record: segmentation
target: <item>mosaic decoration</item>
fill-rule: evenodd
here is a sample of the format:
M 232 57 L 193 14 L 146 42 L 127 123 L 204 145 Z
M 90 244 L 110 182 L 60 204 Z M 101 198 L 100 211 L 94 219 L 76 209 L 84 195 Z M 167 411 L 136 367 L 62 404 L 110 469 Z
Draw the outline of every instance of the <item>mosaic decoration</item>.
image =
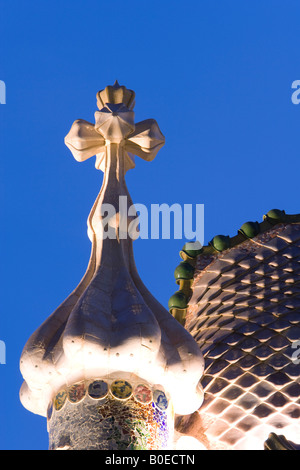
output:
M 108 393 L 108 383 L 102 380 L 96 380 L 90 384 L 88 388 L 88 393 L 91 398 L 96 399 L 101 399 L 105 397 Z
M 58 392 L 54 400 L 54 409 L 58 411 L 62 409 L 66 401 L 67 396 L 67 392 L 64 390 L 62 390 Z
M 110 393 L 112 398 L 119 400 L 127 400 L 132 396 L 138 403 L 146 405 L 152 404 L 155 407 L 162 412 L 168 409 L 168 400 L 164 391 L 159 389 L 151 390 L 150 386 L 143 383 L 136 385 L 133 391 L 133 386 L 128 381 L 122 380 L 116 380 L 111 383 L 110 388 L 106 380 L 98 379 L 88 383 L 82 382 L 74 384 L 66 390 L 60 390 L 55 397 L 53 403 L 56 411 L 60 411 L 64 406 L 67 400 L 71 403 L 78 403 L 84 398 L 87 393 L 94 400 L 103 400 Z M 48 408 L 47 416 L 49 420 L 53 411 L 49 412 L 52 406 L 52 402 Z
M 68 390 L 68 398 L 71 403 L 77 403 L 83 399 L 85 395 L 86 391 L 84 382 L 83 382 L 72 385 Z
M 141 403 L 148 404 L 152 401 L 153 398 L 151 389 L 147 386 L 144 384 L 140 384 L 136 386 L 136 387 L 133 394 L 135 399 L 139 402 Z
M 108 394 L 105 398 L 95 401 L 87 394 L 77 407 L 67 401 L 63 411 L 54 412 L 49 424 L 50 449 L 54 449 L 60 446 L 60 441 L 63 425 L 66 429 L 64 434 L 69 436 L 69 448 L 73 450 L 81 449 L 94 450 L 160 450 L 172 448 L 173 426 L 174 417 L 171 405 L 167 410 L 160 410 L 153 401 L 147 404 L 138 402 L 133 393 L 128 400 L 115 399 L 112 395 Z M 98 439 L 90 439 L 93 434 Z
M 111 392 L 114 397 L 122 400 L 127 399 L 131 396 L 132 392 L 132 386 L 127 381 L 123 380 L 115 380 L 111 385 Z
M 163 411 L 167 409 L 168 407 L 168 402 L 167 398 L 165 394 L 162 390 L 158 390 L 158 389 L 154 391 L 153 396 L 153 400 L 156 407 Z

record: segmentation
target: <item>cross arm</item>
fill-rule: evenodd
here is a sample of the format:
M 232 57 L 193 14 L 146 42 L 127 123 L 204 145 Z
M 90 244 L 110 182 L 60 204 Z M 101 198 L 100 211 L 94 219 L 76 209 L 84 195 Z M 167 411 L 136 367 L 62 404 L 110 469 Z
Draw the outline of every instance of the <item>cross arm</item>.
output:
M 84 161 L 89 158 L 100 153 L 104 152 L 105 148 L 105 140 L 95 129 L 94 125 L 85 120 L 79 119 L 74 122 L 69 132 L 65 138 L 65 143 L 72 153 L 74 157 L 77 161 Z

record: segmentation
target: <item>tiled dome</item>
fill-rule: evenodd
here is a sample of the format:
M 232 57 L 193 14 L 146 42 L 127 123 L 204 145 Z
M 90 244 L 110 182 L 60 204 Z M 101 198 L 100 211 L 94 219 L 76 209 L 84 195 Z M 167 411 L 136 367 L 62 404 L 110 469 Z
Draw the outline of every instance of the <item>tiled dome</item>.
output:
M 270 433 L 280 433 L 293 443 L 300 443 L 300 402 L 300 362 L 297 357 L 296 345 L 300 350 L 300 216 L 285 216 L 284 222 L 265 219 L 260 228 L 260 233 L 252 238 L 235 238 L 230 247 L 219 253 L 206 246 L 194 262 L 195 270 L 192 293 L 186 313 L 185 326 L 198 343 L 205 359 L 205 370 L 202 382 L 204 390 L 204 403 L 196 414 L 177 421 L 177 429 L 197 436 L 209 449 L 262 449 Z

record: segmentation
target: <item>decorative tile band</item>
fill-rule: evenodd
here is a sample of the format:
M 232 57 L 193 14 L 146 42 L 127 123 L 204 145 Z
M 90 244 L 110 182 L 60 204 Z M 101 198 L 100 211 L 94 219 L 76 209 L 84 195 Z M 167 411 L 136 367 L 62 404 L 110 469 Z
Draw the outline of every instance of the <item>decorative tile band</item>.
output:
M 101 379 L 96 379 L 92 381 L 82 381 L 60 390 L 49 405 L 47 413 L 48 420 L 50 420 L 53 412 L 53 410 L 58 411 L 62 410 L 67 401 L 73 404 L 76 404 L 82 401 L 86 395 L 87 395 L 94 400 L 103 400 L 108 396 L 116 400 L 125 401 L 132 397 L 137 402 L 144 405 L 152 404 L 154 408 L 160 411 L 166 411 L 169 405 L 168 399 L 162 388 L 153 388 L 142 382 L 133 385 L 125 380 L 115 380 L 111 382 Z
M 120 383 L 110 386 L 107 395 L 102 399 L 93 399 L 88 391 L 77 407 L 67 399 L 62 410 L 54 411 L 51 418 L 48 422 L 49 441 L 50 449 L 53 450 L 67 446 L 68 450 L 161 450 L 173 448 L 174 420 L 174 414 L 171 402 L 165 411 L 160 408 L 166 406 L 164 391 L 154 388 L 154 392 L 146 385 L 141 383 L 133 386 L 131 396 L 126 399 L 115 398 L 111 390 L 116 390 L 119 397 Z M 87 389 L 95 396 L 107 392 L 102 380 L 98 380 L 87 385 Z M 130 387 L 126 384 L 125 388 L 121 390 L 121 395 L 128 395 Z M 157 402 L 154 401 L 157 396 Z

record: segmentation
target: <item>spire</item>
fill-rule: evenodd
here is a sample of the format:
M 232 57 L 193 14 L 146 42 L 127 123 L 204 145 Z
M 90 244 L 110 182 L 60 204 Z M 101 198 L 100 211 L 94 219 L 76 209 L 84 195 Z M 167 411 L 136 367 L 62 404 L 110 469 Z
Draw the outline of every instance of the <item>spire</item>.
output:
M 80 283 L 68 297 L 29 339 L 23 351 L 20 366 L 24 381 L 20 394 L 23 405 L 32 412 L 46 416 L 53 404 L 61 401 L 61 397 L 68 396 L 70 402 L 70 388 L 79 383 L 86 392 L 89 388 L 110 390 L 110 398 L 115 397 L 116 382 L 123 382 L 123 390 L 134 391 L 134 387 L 145 386 L 153 398 L 164 396 L 167 403 L 172 403 L 175 413 L 182 414 L 194 412 L 201 405 L 203 394 L 198 384 L 203 371 L 203 359 L 197 344 L 192 337 L 149 292 L 141 281 L 135 265 L 129 228 L 131 220 L 122 211 L 122 201 L 126 200 L 129 207 L 132 202 L 125 183 L 125 172 L 134 166 L 134 154 L 150 162 L 164 143 L 164 138 L 155 120 L 149 119 L 135 124 L 133 108 L 134 92 L 116 83 L 111 87 L 107 87 L 96 95 L 102 106 L 95 114 L 95 125 L 83 120 L 75 121 L 65 139 L 66 144 L 78 162 L 96 155 L 96 167 L 104 172 L 103 185 L 88 218 L 88 232 L 92 245 L 90 259 L 86 273 Z M 113 210 L 114 215 L 110 218 L 104 214 L 108 204 Z M 78 388 L 75 395 L 82 389 Z

